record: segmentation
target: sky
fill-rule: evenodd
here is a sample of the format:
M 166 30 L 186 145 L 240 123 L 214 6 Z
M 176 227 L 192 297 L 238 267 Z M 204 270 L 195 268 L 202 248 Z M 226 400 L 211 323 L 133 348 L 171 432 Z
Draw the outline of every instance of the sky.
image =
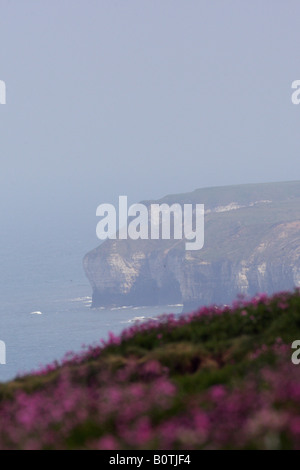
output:
M 159 198 L 167 194 L 188 192 L 201 187 L 300 179 L 300 107 L 291 103 L 292 81 L 300 79 L 299 56 L 300 32 L 300 2 L 296 0 L 125 0 L 13 0 L 0 0 L 0 79 L 6 82 L 6 105 L 0 105 L 0 206 L 2 233 L 14 233 L 14 237 L 52 237 L 59 232 L 79 232 L 96 245 L 96 207 L 103 203 L 117 203 L 118 195 L 127 195 L 130 203 Z

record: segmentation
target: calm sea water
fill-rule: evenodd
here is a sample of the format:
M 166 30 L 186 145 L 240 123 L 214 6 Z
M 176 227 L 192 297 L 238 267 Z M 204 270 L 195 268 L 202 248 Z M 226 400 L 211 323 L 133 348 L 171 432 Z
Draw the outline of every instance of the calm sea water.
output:
M 83 344 L 92 344 L 108 337 L 108 332 L 120 333 L 123 329 L 131 325 L 136 321 L 143 321 L 143 317 L 155 317 L 164 313 L 180 313 L 182 306 L 166 306 L 110 309 L 91 309 L 91 288 L 82 270 L 82 259 L 85 253 L 93 247 L 81 238 L 67 239 L 59 236 L 55 239 L 19 240 L 8 240 L 1 245 L 0 252 L 1 265 L 0 270 L 0 339 L 6 343 L 6 365 L 0 365 L 0 381 L 9 380 L 19 373 L 28 372 L 62 357 L 68 351 L 80 351 Z M 37 311 L 42 314 L 33 313 Z

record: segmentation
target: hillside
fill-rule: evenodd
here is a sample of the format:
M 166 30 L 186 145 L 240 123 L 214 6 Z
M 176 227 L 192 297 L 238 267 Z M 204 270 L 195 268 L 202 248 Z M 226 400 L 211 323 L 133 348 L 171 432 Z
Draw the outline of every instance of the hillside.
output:
M 83 262 L 84 268 L 93 290 L 93 307 L 132 305 L 161 305 L 183 303 L 186 312 L 199 306 L 214 303 L 230 304 L 238 294 L 254 295 L 258 292 L 272 293 L 300 286 L 300 181 L 294 182 L 253 184 L 199 189 L 187 194 L 169 195 L 158 201 L 143 201 L 147 208 L 151 203 L 184 204 L 205 204 L 205 238 L 204 247 L 197 251 L 185 251 L 185 240 L 118 240 L 106 240 L 98 247 L 86 255 Z
M 79 354 L 70 354 L 59 364 L 52 364 L 39 371 L 0 385 L 0 449 L 232 449 L 300 449 L 300 382 L 299 367 L 291 362 L 292 342 L 300 338 L 300 292 L 280 292 L 271 297 L 262 294 L 249 300 L 238 298 L 232 307 L 204 307 L 196 312 L 178 317 L 164 316 L 159 320 L 137 325 L 123 332 L 120 337 L 111 336 L 104 345 L 91 347 Z

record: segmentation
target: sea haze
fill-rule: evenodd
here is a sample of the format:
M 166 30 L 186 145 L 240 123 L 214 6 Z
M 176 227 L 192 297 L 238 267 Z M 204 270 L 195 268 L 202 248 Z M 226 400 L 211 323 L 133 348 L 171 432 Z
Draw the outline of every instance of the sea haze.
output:
M 77 235 L 65 237 L 51 233 L 51 237 L 12 240 L 12 235 L 1 238 L 3 242 L 0 249 L 0 291 L 1 295 L 0 318 L 0 339 L 6 343 L 6 365 L 0 365 L 0 381 L 10 380 L 19 373 L 29 372 L 53 361 L 61 359 L 67 351 L 80 351 L 83 344 L 89 345 L 108 338 L 109 331 L 117 334 L 137 321 L 143 321 L 143 317 L 156 317 L 163 313 L 180 313 L 182 306 L 143 307 L 137 308 L 91 309 L 91 288 L 82 270 L 82 257 L 91 246 L 87 237 Z

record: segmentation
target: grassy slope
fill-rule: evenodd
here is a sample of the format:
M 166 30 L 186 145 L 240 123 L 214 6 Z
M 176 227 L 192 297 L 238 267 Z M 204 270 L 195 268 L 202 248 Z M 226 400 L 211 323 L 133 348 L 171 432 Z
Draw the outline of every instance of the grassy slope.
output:
M 300 294 L 296 292 L 278 294 L 270 298 L 261 295 L 250 302 L 239 300 L 229 309 L 211 307 L 179 318 L 165 317 L 160 323 L 152 322 L 126 330 L 118 339 L 112 335 L 106 344 L 66 359 L 62 364 L 55 364 L 42 371 L 0 385 L 0 448 L 68 448 L 131 449 L 160 448 L 164 449 L 223 448 L 300 448 L 300 367 L 291 363 L 291 343 L 300 337 Z

